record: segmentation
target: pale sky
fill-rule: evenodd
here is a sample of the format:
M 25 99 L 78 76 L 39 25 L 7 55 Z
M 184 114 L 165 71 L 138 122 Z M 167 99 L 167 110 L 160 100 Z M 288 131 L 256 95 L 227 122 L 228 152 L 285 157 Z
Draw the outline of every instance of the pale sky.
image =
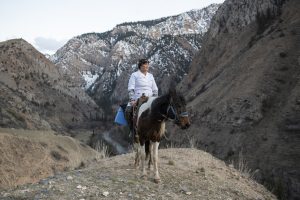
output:
M 41 0 L 0 0 L 0 41 L 16 38 L 22 38 L 34 45 L 40 51 L 44 53 L 53 53 L 70 39 L 75 36 L 91 32 L 96 32 L 100 33 L 110 30 L 118 24 L 122 23 L 157 19 L 163 17 L 175 15 L 194 9 L 200 9 L 214 3 L 223 3 L 224 0 L 132 0 Z

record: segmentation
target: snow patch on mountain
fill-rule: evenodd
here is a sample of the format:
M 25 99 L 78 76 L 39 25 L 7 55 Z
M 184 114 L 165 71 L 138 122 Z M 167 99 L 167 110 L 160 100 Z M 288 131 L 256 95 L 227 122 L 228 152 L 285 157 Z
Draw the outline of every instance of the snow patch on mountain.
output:
M 82 77 L 84 78 L 86 85 L 85 84 L 84 89 L 88 89 L 96 80 L 99 76 L 98 74 L 92 74 L 92 72 L 90 71 L 83 71 L 82 73 Z

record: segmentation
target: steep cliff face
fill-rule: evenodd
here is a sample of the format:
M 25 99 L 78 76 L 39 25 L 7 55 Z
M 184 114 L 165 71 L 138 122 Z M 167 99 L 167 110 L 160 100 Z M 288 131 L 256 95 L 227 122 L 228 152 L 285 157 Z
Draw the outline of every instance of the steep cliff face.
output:
M 25 41 L 21 39 L 0 42 L 0 90 L 1 94 L 0 103 L 0 126 L 14 128 L 41 129 L 65 130 L 69 127 L 75 125 L 82 126 L 84 122 L 94 119 L 96 115 L 101 116 L 101 111 L 95 103 L 85 92 L 85 91 L 66 82 L 55 65 Z
M 205 37 L 201 51 L 194 57 L 189 74 L 179 87 L 185 92 L 191 112 L 192 125 L 188 136 L 183 138 L 182 133 L 174 133 L 171 137 L 174 143 L 187 144 L 191 141 L 198 147 L 202 148 L 227 161 L 236 160 L 242 155 L 247 161 L 249 167 L 255 171 L 254 177 L 266 185 L 282 199 L 295 199 L 300 198 L 299 186 L 300 182 L 300 136 L 300 44 L 300 4 L 296 0 L 284 1 L 242 1 L 228 0 L 220 7 L 212 21 L 212 25 Z
M 215 15 L 210 27 L 210 36 L 214 38 L 215 37 L 221 33 L 219 32 L 224 32 L 233 33 L 244 29 L 248 25 L 255 21 L 261 17 L 268 17 L 272 18 L 281 14 L 281 7 L 285 0 L 253 0 L 250 5 L 247 0 L 233 0 L 231 1 L 225 1 L 223 5 L 220 9 Z
M 96 101 L 100 105 L 107 109 L 108 114 L 110 110 L 110 105 L 127 100 L 127 84 L 130 74 L 137 69 L 137 61 L 142 58 L 148 58 L 150 61 L 150 70 L 154 75 L 162 93 L 166 90 L 171 80 L 180 81 L 187 72 L 190 63 L 195 52 L 201 48 L 202 39 L 202 35 L 206 32 L 212 17 L 219 5 L 214 4 L 206 8 L 199 10 L 195 10 L 175 16 L 167 17 L 151 21 L 147 21 L 128 23 L 124 23 L 116 26 L 113 30 L 103 33 L 89 33 L 73 38 L 52 57 L 52 61 L 58 66 L 61 72 L 68 75 L 68 80 L 78 86 L 84 87 L 87 91 Z

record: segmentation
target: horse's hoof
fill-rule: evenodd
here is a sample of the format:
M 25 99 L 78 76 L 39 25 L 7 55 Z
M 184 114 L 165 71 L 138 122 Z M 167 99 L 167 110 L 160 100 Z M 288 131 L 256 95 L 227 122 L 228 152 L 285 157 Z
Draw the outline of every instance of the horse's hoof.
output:
M 147 175 L 143 175 L 140 177 L 144 180 L 147 180 Z
M 154 166 L 151 164 L 148 165 L 148 170 L 151 171 L 153 171 L 154 170 Z
M 155 169 L 152 167 L 153 166 L 149 167 L 148 168 L 149 171 L 153 171 Z
M 156 178 L 155 177 L 154 182 L 158 184 L 159 182 L 160 184 L 161 180 L 160 178 Z

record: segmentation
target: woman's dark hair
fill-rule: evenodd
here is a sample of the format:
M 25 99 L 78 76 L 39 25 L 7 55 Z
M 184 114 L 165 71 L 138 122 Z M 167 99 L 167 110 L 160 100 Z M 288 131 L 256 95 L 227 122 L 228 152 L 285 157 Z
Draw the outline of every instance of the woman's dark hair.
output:
M 150 62 L 146 59 L 140 59 L 138 63 L 138 67 L 140 70 L 140 67 L 144 64 L 148 63 Z

